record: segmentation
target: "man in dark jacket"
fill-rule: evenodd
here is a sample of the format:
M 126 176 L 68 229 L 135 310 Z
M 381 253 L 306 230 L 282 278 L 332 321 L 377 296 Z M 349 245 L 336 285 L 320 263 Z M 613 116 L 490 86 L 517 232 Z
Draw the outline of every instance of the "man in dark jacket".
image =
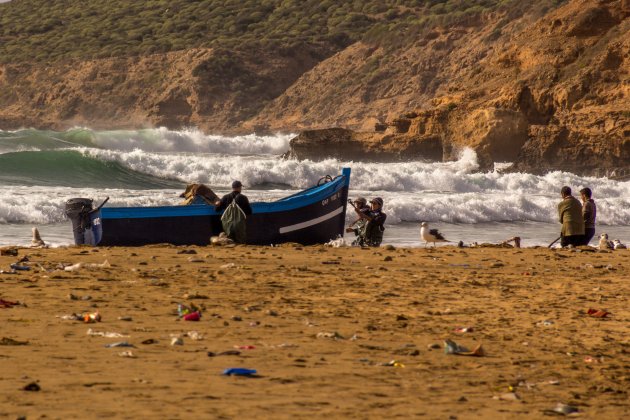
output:
M 559 222 L 562 223 L 561 236 L 561 246 L 564 247 L 569 245 L 578 246 L 582 244 L 585 231 L 583 215 L 582 214 L 582 205 L 576 198 L 571 195 L 571 188 L 565 185 L 561 190 L 562 200 L 558 205 L 558 210 Z
M 592 192 L 590 188 L 587 187 L 580 190 L 583 206 L 582 210 L 585 226 L 585 234 L 583 240 L 583 245 L 588 245 L 591 239 L 594 237 L 595 233 L 596 207 L 594 200 L 592 198 Z
M 252 209 L 246 196 L 241 193 L 242 189 L 242 185 L 240 181 L 234 181 L 232 184 L 232 192 L 223 196 L 220 200 L 215 200 L 215 207 L 216 211 L 221 211 L 226 210 L 221 218 L 223 230 L 229 238 L 238 243 L 246 243 L 246 217 L 252 214 Z M 241 209 L 239 210 L 229 205 L 234 202 Z
M 363 245 L 379 247 L 383 238 L 383 233 L 385 229 L 384 225 L 387 215 L 382 211 L 383 201 L 379 196 L 370 201 L 371 208 L 369 213 L 364 214 L 355 208 L 357 215 L 361 218 L 367 220 L 363 234 Z
M 225 210 L 233 200 L 236 200 L 236 204 L 242 209 L 244 213 L 248 216 L 252 214 L 252 210 L 249 201 L 247 197 L 241 193 L 242 189 L 242 183 L 237 180 L 232 183 L 232 192 L 223 196 L 220 200 L 215 200 L 215 210 L 220 211 Z

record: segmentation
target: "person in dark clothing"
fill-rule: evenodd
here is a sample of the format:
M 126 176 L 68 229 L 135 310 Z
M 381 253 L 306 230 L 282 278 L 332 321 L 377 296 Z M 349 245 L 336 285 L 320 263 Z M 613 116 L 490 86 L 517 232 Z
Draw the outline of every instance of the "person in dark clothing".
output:
M 363 235 L 363 243 L 368 246 L 372 246 L 379 247 L 383 238 L 383 233 L 385 229 L 384 225 L 387 215 L 382 211 L 383 201 L 379 196 L 370 201 L 370 211 L 366 214 L 361 213 L 359 210 L 355 209 L 360 218 L 367 220 Z
M 365 244 L 363 242 L 364 237 L 363 233 L 367 222 L 367 219 L 359 217 L 346 228 L 346 233 L 354 232 L 357 238 L 353 241 L 352 245 L 364 246 Z M 353 208 L 360 213 L 364 215 L 368 215 L 371 209 L 367 204 L 367 200 L 363 197 L 359 197 L 353 202 Z
M 228 237 L 238 243 L 245 244 L 247 239 L 246 228 L 246 217 L 252 214 L 252 210 L 248 198 L 241 193 L 242 189 L 242 185 L 240 181 L 234 181 L 232 184 L 232 192 L 223 196 L 220 200 L 215 200 L 215 207 L 216 211 L 224 211 L 221 217 L 223 230 Z M 235 203 L 238 207 L 231 204 Z
M 590 188 L 586 187 L 581 190 L 580 191 L 583 204 L 582 208 L 582 212 L 584 220 L 585 228 L 585 234 L 583 240 L 582 245 L 588 245 L 591 240 L 595 234 L 596 206 L 594 201 L 592 198 L 592 192 Z
M 558 211 L 559 221 L 562 225 L 561 234 L 561 246 L 565 247 L 569 245 L 578 246 L 582 244 L 584 236 L 584 221 L 582 213 L 582 205 L 576 198 L 572 196 L 570 187 L 564 186 L 561 190 L 562 201 L 558 205 Z
M 215 210 L 220 211 L 225 210 L 233 200 L 236 200 L 236 204 L 242 209 L 244 213 L 248 216 L 252 214 L 252 210 L 249 201 L 247 197 L 241 193 L 242 189 L 242 184 L 239 180 L 232 182 L 232 192 L 223 196 L 220 200 L 215 200 Z

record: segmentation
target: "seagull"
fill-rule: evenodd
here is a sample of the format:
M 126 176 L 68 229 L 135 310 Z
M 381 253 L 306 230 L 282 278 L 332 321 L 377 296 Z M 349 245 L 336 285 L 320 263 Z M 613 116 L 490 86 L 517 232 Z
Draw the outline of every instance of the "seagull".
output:
M 442 234 L 436 229 L 429 229 L 427 222 L 421 222 L 421 237 L 425 242 L 425 249 L 429 242 L 433 242 L 435 248 L 436 242 L 451 242 L 446 240 Z
M 46 247 L 45 243 L 42 239 L 38 230 L 35 226 L 32 229 L 32 236 L 31 247 Z

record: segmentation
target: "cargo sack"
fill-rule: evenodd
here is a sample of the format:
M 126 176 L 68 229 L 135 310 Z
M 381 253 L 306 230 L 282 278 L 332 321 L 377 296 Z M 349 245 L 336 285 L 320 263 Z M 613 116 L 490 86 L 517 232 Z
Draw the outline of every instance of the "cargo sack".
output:
M 246 216 L 244 212 L 236 202 L 236 196 L 228 206 L 221 217 L 222 226 L 224 231 L 228 237 L 238 243 L 246 243 Z

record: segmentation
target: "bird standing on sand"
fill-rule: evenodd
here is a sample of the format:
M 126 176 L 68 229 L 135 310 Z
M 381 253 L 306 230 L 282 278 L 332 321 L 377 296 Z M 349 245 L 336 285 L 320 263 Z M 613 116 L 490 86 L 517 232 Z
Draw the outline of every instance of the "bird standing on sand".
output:
M 37 228 L 33 226 L 32 231 L 32 236 L 31 247 L 45 247 L 46 245 L 44 241 L 43 241 Z
M 451 242 L 446 240 L 442 234 L 436 229 L 429 229 L 427 222 L 421 222 L 421 237 L 425 242 L 425 249 L 429 242 L 433 242 L 435 248 L 437 242 Z

